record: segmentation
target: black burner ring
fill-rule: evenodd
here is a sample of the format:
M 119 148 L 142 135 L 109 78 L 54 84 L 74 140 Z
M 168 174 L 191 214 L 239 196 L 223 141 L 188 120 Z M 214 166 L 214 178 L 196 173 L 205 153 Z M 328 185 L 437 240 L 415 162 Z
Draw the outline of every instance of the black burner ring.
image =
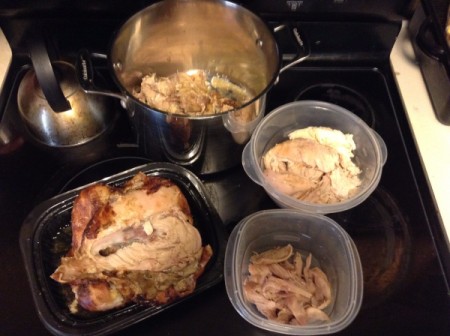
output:
M 369 126 L 373 128 L 375 124 L 375 114 L 373 109 L 365 97 L 361 94 L 354 90 L 342 85 L 327 83 L 310 86 L 298 94 L 295 100 L 318 100 L 327 102 L 338 105 L 352 112 L 363 120 Z

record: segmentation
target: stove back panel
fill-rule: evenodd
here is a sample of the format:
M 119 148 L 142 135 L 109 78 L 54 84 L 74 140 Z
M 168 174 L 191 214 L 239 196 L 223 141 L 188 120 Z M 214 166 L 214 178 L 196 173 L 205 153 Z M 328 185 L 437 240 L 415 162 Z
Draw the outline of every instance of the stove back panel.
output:
M 356 0 L 243 0 L 239 1 L 231 1 L 260 13 L 298 14 L 329 15 L 340 15 L 344 16 L 353 15 L 363 15 L 369 17 L 374 17 L 378 16 L 391 19 L 397 19 L 409 15 L 415 2 L 411 0 L 368 0 L 364 1 Z M 20 17 L 38 15 L 53 16 L 51 15 L 71 14 L 72 17 L 78 15 L 89 13 L 108 13 L 123 16 L 125 16 L 158 1 L 143 1 L 145 0 L 127 2 L 116 0 L 104 1 L 100 0 L 82 1 L 74 1 L 52 0 L 45 1 L 23 0 L 18 0 L 14 1 L 6 1 L 0 9 L 0 16 L 9 17 Z

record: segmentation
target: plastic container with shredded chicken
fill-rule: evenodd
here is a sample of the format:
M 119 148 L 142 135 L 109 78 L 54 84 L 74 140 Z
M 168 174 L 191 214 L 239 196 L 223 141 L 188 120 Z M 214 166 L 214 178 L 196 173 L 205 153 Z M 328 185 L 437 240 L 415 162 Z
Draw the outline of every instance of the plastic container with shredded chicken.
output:
M 244 149 L 242 156 L 242 164 L 247 175 L 256 183 L 261 185 L 278 206 L 285 208 L 297 209 L 310 213 L 324 214 L 344 211 L 356 206 L 365 200 L 377 187 L 381 178 L 383 166 L 387 159 L 387 150 L 383 139 L 360 118 L 351 112 L 339 106 L 326 102 L 305 100 L 289 103 L 281 106 L 266 115 L 256 128 L 251 139 Z M 340 131 L 345 134 L 351 135 L 356 146 L 353 155 L 352 162 L 362 171 L 358 176 L 361 183 L 349 198 L 333 203 L 324 203 L 300 200 L 281 191 L 268 181 L 264 171 L 263 156 L 276 145 L 286 140 L 291 132 L 308 127 L 324 127 Z
M 224 273 L 226 289 L 231 303 L 240 315 L 248 322 L 262 329 L 282 334 L 293 335 L 310 335 L 331 334 L 342 330 L 351 324 L 360 310 L 363 294 L 363 275 L 359 255 L 351 237 L 334 221 L 326 216 L 315 214 L 307 214 L 291 209 L 275 209 L 260 211 L 246 217 L 236 226 L 231 234 L 227 244 Z M 311 253 L 313 257 L 311 267 L 318 267 L 327 275 L 331 288 L 331 303 L 323 310 L 329 317 L 329 321 L 320 321 L 304 325 L 292 325 L 270 320 L 260 313 L 254 304 L 247 301 L 244 292 L 244 282 L 247 277 L 250 258 L 254 253 L 259 253 L 275 247 L 283 246 L 289 244 L 303 255 Z

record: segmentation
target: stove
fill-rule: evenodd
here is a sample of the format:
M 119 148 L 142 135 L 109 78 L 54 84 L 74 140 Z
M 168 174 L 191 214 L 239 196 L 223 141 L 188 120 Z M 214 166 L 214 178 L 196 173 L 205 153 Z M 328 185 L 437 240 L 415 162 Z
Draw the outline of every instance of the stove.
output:
M 400 29 L 402 16 L 389 2 L 381 1 L 375 12 L 369 8 L 335 9 L 339 15 L 333 16 L 334 6 L 314 7 L 309 1 L 288 1 L 279 6 L 269 1 L 262 1 L 258 6 L 250 1 L 247 7 L 259 14 L 271 27 L 288 21 L 290 27 L 297 27 L 310 46 L 311 54 L 306 61 L 282 73 L 277 84 L 268 92 L 266 113 L 283 104 L 297 100 L 321 100 L 339 105 L 358 115 L 383 138 L 388 149 L 388 157 L 379 186 L 367 200 L 353 209 L 331 215 L 353 238 L 360 254 L 364 276 L 364 295 L 362 309 L 353 323 L 339 334 L 392 335 L 448 335 L 450 331 L 449 266 L 448 253 L 442 253 L 443 244 L 437 230 L 438 224 L 432 200 L 395 83 L 389 61 L 389 55 Z M 96 144 L 81 152 L 49 150 L 33 142 L 19 120 L 16 100 L 18 84 L 30 64 L 22 39 L 33 22 L 23 8 L 17 8 L 18 16 L 6 15 L 0 22 L 13 42 L 13 60 L 0 99 L 0 116 L 7 121 L 16 136 L 14 145 L 0 154 L 0 216 L 3 230 L 0 236 L 2 270 L 0 278 L 0 288 L 7 288 L 3 295 L 1 324 L 6 334 L 25 334 L 32 328 L 35 335 L 48 334 L 34 307 L 20 254 L 18 239 L 21 224 L 29 212 L 39 203 L 57 194 L 148 162 L 137 145 L 125 112 L 117 100 L 114 104 L 118 117 L 112 128 Z M 270 334 L 248 324 L 234 310 L 221 283 L 198 296 L 122 331 L 124 335 L 152 334 L 157 335 L 265 335 Z M 114 32 L 135 8 L 124 9 L 117 4 L 118 10 L 88 9 L 87 15 L 78 7 L 70 20 L 65 8 L 48 9 L 53 15 L 46 15 L 42 21 L 52 28 L 52 36 L 65 58 L 74 59 L 81 48 L 107 53 L 109 40 Z M 251 181 L 239 165 L 226 171 L 200 177 L 228 232 L 245 216 L 259 210 L 276 207 L 261 188 Z M 295 53 L 295 46 L 281 36 L 280 48 L 286 61 Z M 108 78 L 108 69 L 99 64 L 95 70 Z M 107 17 L 95 17 L 99 10 L 106 12 Z

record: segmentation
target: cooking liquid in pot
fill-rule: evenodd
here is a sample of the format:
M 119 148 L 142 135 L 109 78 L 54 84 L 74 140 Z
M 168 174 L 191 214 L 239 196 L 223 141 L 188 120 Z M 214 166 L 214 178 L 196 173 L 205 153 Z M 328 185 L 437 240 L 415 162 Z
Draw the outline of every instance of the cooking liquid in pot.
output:
M 154 73 L 147 75 L 142 78 L 141 86 L 133 92 L 134 96 L 146 104 L 156 109 L 170 113 L 192 116 L 196 116 L 217 114 L 236 109 L 252 99 L 253 95 L 246 89 L 239 85 L 233 83 L 224 76 L 220 75 L 211 75 L 207 72 L 203 70 L 190 70 L 185 72 L 178 72 L 167 77 L 158 76 Z M 243 122 L 247 122 L 253 120 L 257 115 L 256 109 L 242 109 L 243 113 L 235 114 L 235 118 Z

